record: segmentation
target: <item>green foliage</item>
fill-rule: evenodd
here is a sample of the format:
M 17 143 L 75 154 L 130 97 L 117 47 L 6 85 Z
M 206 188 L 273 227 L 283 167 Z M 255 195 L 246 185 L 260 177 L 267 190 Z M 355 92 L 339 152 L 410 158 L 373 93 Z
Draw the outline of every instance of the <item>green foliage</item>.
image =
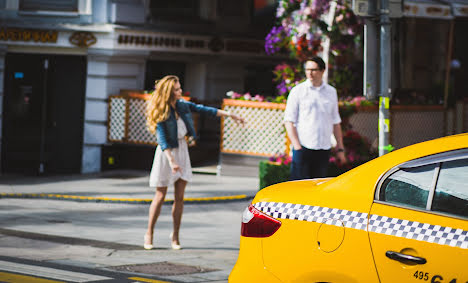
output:
M 259 166 L 260 190 L 268 186 L 289 180 L 290 174 L 290 165 L 280 165 L 266 160 L 264 161 L 260 161 Z
M 367 139 L 356 132 L 351 130 L 344 131 L 343 140 L 344 146 L 346 150 L 346 156 L 348 163 L 346 164 L 340 164 L 338 160 L 337 155 L 336 149 L 332 149 L 331 154 L 328 171 L 328 176 L 333 177 L 337 176 L 370 160 L 377 157 L 377 152 L 372 149 L 371 145 Z

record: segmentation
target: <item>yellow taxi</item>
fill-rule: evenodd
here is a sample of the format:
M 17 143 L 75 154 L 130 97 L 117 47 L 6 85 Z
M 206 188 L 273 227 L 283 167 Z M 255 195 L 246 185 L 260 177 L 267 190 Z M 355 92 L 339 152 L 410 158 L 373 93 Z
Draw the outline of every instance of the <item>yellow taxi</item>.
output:
M 416 144 L 387 154 L 366 163 L 335 178 L 305 180 L 280 183 L 260 190 L 243 213 L 239 257 L 229 277 L 229 282 L 404 282 L 463 283 L 468 282 L 468 134 L 461 134 Z

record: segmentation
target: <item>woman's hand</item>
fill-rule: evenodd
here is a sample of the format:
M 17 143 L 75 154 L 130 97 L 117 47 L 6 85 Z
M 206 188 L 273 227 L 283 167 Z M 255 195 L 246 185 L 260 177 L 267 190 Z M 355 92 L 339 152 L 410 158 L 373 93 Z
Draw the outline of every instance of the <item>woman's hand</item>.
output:
M 188 146 L 191 147 L 195 146 L 196 144 L 195 138 L 192 136 L 188 136 L 186 139 Z
M 229 117 L 230 117 L 237 123 L 239 123 L 243 125 L 245 124 L 245 122 L 244 118 L 243 118 L 240 116 L 235 114 L 229 113 Z
M 181 168 L 180 167 L 175 160 L 169 160 L 169 164 L 171 168 L 172 172 L 172 173 L 176 173 L 177 171 L 181 171 Z
M 169 149 L 164 150 L 164 152 L 167 158 L 172 171 L 172 173 L 176 173 L 177 171 L 181 171 L 181 169 L 179 165 L 175 160 L 172 154 L 172 153 L 171 149 L 167 148 Z

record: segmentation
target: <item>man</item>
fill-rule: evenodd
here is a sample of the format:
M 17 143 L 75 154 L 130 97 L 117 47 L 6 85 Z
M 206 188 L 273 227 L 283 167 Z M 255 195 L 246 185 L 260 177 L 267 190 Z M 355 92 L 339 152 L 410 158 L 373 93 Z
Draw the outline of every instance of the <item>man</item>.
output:
M 341 163 L 347 163 L 344 150 L 341 126 L 341 119 L 339 115 L 337 93 L 335 88 L 323 82 L 322 78 L 325 70 L 325 62 L 319 57 L 314 57 L 307 60 L 305 64 L 305 71 L 307 80 L 299 84 L 292 89 L 288 97 L 284 120 L 286 129 L 293 148 L 293 154 L 291 168 L 291 180 L 327 177 L 327 172 L 331 146 L 331 138 L 333 133 L 337 143 L 337 157 Z

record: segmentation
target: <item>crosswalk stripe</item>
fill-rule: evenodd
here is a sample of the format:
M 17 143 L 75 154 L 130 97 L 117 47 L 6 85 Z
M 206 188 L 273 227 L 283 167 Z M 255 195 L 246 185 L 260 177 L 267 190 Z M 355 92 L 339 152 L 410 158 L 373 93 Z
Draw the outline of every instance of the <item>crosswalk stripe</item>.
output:
M 67 282 L 85 282 L 103 280 L 112 279 L 112 278 L 96 275 L 83 273 L 51 268 L 47 267 L 37 266 L 5 261 L 0 260 L 0 270 L 13 272 L 32 275 L 60 280 Z
M 0 272 L 0 282 L 12 283 L 19 282 L 40 283 L 64 283 L 64 281 L 49 280 L 47 279 L 39 278 L 30 276 L 15 274 L 3 272 Z

